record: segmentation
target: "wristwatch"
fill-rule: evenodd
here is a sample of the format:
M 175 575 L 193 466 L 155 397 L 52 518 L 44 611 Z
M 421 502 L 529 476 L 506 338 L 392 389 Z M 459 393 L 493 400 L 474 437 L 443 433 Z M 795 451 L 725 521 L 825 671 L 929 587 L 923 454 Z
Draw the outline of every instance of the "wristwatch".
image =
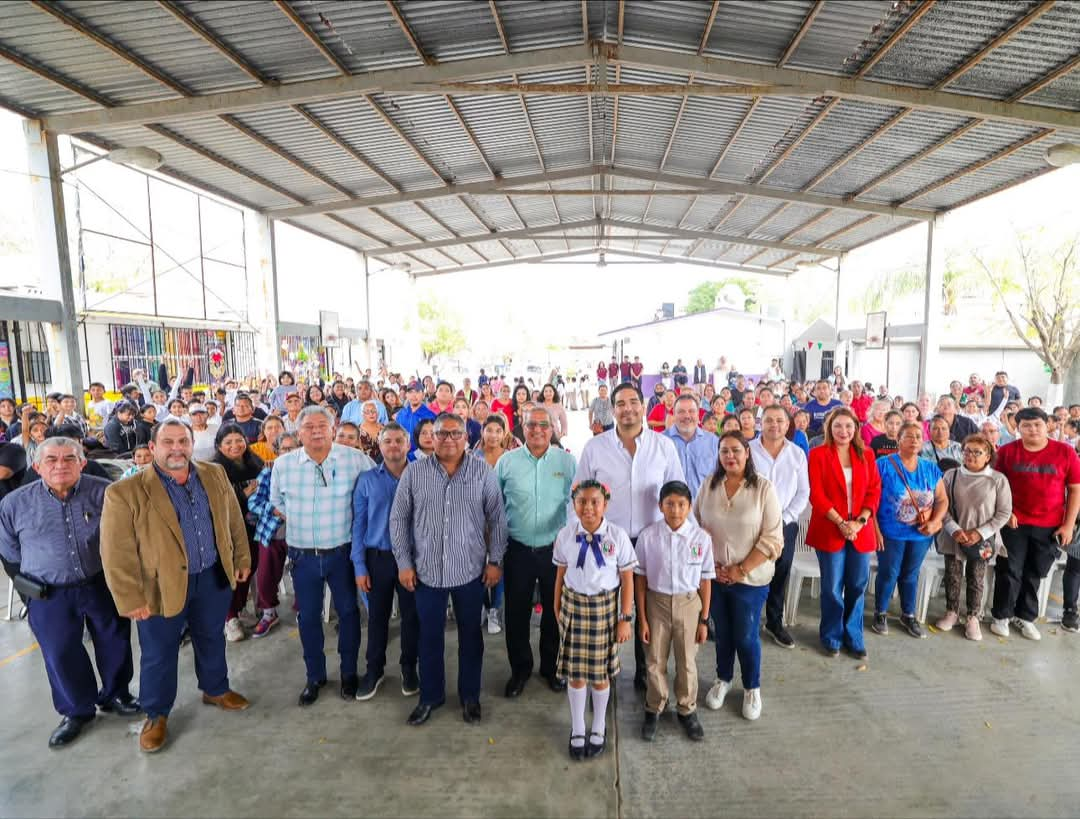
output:
M 490 560 L 489 560 L 487 565 L 492 566 L 497 568 L 502 569 L 502 563 L 498 561 Z
M 618 614 L 618 623 L 624 623 L 622 622 L 628 623 L 632 622 L 633 616 L 630 614 Z
M 709 618 L 705 617 L 701 617 L 700 619 L 699 617 L 699 624 L 701 625 L 705 625 L 707 626 L 709 622 Z
M 868 517 L 861 515 L 855 519 L 863 526 L 867 525 L 868 521 Z

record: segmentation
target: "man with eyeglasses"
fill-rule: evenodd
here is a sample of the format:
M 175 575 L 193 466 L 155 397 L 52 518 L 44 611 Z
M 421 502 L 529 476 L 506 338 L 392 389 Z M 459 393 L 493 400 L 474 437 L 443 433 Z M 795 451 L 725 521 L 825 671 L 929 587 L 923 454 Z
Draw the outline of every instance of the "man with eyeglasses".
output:
M 287 523 L 286 538 L 298 612 L 298 624 L 306 671 L 306 683 L 299 697 L 299 706 L 313 705 L 327 681 L 323 628 L 321 618 L 324 584 L 328 585 L 338 617 L 338 650 L 340 665 L 340 694 L 343 699 L 354 700 L 359 686 L 358 659 L 361 636 L 357 596 L 351 559 L 353 512 L 353 492 L 359 475 L 376 466 L 365 453 L 333 442 L 333 413 L 325 407 L 305 406 L 298 418 L 298 432 L 302 448 L 278 457 L 271 474 L 270 504 Z
M 685 482 L 684 470 L 675 446 L 670 437 L 645 428 L 643 424 L 644 406 L 642 393 L 631 383 L 617 385 L 611 393 L 616 424 L 615 428 L 588 440 L 582 450 L 573 484 L 589 479 L 596 480 L 608 487 L 611 497 L 605 517 L 626 531 L 635 547 L 638 535 L 645 527 L 662 518 L 659 503 L 660 488 L 671 479 Z M 645 691 L 647 687 L 645 654 L 639 631 L 635 628 L 635 690 Z
M 552 444 L 552 418 L 543 406 L 535 406 L 525 415 L 525 446 L 506 453 L 498 460 L 495 469 L 505 505 L 509 539 L 505 560 L 506 642 L 512 676 L 505 686 L 505 695 L 511 699 L 522 694 L 533 668 L 533 656 L 530 641 L 530 626 L 534 591 L 539 584 L 542 611 L 540 633 L 540 674 L 554 692 L 565 692 L 567 682 L 557 676 L 558 628 L 554 613 L 554 597 L 556 569 L 551 557 L 555 538 L 567 521 L 566 505 L 576 468 L 574 456 Z
M 466 429 L 461 417 L 442 411 L 435 420 L 435 448 L 433 457 L 417 460 L 404 471 L 395 494 L 390 517 L 390 534 L 401 585 L 414 592 L 420 627 L 419 644 L 420 701 L 407 720 L 411 726 L 426 723 L 434 710 L 445 703 L 445 625 L 448 600 L 452 601 L 458 629 L 458 694 L 466 724 L 481 721 L 480 695 L 483 649 L 481 615 L 485 588 L 496 586 L 501 576 L 507 538 L 506 516 L 497 477 L 483 459 L 465 457 Z
M 21 576 L 50 585 L 44 598 L 28 600 L 29 623 L 43 655 L 54 706 L 63 719 L 48 740 L 51 748 L 63 747 L 78 738 L 84 726 L 93 720 L 98 709 L 130 717 L 141 709 L 129 692 L 133 671 L 129 620 L 120 617 L 105 581 L 100 554 L 99 527 L 107 480 L 81 474 L 86 461 L 80 442 L 63 437 L 45 439 L 34 454 L 34 467 L 42 480 L 8 494 L 0 506 L 0 554 L 12 577 Z M 83 631 L 88 623 L 102 686 L 98 689 L 92 664 L 83 645 Z

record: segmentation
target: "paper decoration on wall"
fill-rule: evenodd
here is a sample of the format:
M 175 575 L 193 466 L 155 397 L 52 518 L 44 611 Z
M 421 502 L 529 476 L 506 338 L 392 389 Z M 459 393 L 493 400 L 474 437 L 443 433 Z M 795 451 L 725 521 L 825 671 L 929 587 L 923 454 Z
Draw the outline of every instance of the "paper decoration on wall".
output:
M 823 343 L 821 342 L 817 342 L 817 347 L 819 350 L 822 349 L 823 345 Z
M 226 371 L 226 359 L 224 350 L 218 347 L 214 347 L 208 351 L 209 367 L 209 372 L 212 378 L 219 380 L 225 377 Z
M 813 342 L 808 340 L 807 345 L 808 350 L 812 349 L 813 345 Z

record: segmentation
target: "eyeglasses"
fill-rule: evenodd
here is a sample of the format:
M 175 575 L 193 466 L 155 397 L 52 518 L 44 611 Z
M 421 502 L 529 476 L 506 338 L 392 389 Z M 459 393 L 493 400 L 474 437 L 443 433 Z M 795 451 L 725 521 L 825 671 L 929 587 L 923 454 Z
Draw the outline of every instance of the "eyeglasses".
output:
M 465 432 L 461 430 L 439 430 L 434 433 L 435 437 L 440 440 L 445 440 L 449 439 L 454 440 L 458 440 L 464 437 Z
M 973 457 L 987 455 L 985 456 L 989 457 L 989 453 L 984 450 L 980 449 L 964 448 L 962 452 L 964 456 L 969 456 Z
M 738 449 L 729 449 L 721 448 L 719 451 L 719 455 L 722 457 L 735 457 L 739 455 L 744 453 L 744 450 L 740 448 Z
M 526 429 L 547 429 L 552 425 L 548 422 L 538 422 L 530 421 L 525 424 Z

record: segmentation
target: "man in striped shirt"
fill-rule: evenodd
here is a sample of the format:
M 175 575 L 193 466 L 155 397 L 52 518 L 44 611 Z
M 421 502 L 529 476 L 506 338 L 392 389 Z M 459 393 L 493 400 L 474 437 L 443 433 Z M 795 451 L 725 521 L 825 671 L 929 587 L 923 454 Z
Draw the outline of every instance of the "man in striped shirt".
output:
M 286 538 L 298 611 L 298 625 L 308 680 L 299 698 L 300 706 L 313 705 L 327 680 L 323 630 L 321 618 L 324 582 L 329 587 L 339 620 L 338 646 L 341 674 L 341 698 L 353 701 L 359 688 L 358 658 L 361 635 L 356 589 L 351 558 L 353 512 L 352 497 L 358 475 L 375 467 L 373 461 L 363 452 L 333 443 L 333 415 L 327 408 L 315 405 L 304 408 L 297 419 L 302 448 L 278 457 L 271 474 L 270 504 L 287 523 Z
M 420 701 L 408 719 L 410 725 L 422 725 L 445 700 L 444 638 L 448 598 L 452 601 L 458 628 L 458 693 L 465 723 L 477 723 L 482 716 L 479 702 L 483 649 L 481 614 L 485 587 L 494 587 L 500 579 L 508 532 L 502 497 L 496 476 L 483 459 L 465 457 L 466 429 L 461 418 L 445 411 L 435 419 L 435 456 L 416 461 L 401 476 L 390 515 L 390 536 L 402 586 L 414 592 L 420 627 L 419 641 Z

